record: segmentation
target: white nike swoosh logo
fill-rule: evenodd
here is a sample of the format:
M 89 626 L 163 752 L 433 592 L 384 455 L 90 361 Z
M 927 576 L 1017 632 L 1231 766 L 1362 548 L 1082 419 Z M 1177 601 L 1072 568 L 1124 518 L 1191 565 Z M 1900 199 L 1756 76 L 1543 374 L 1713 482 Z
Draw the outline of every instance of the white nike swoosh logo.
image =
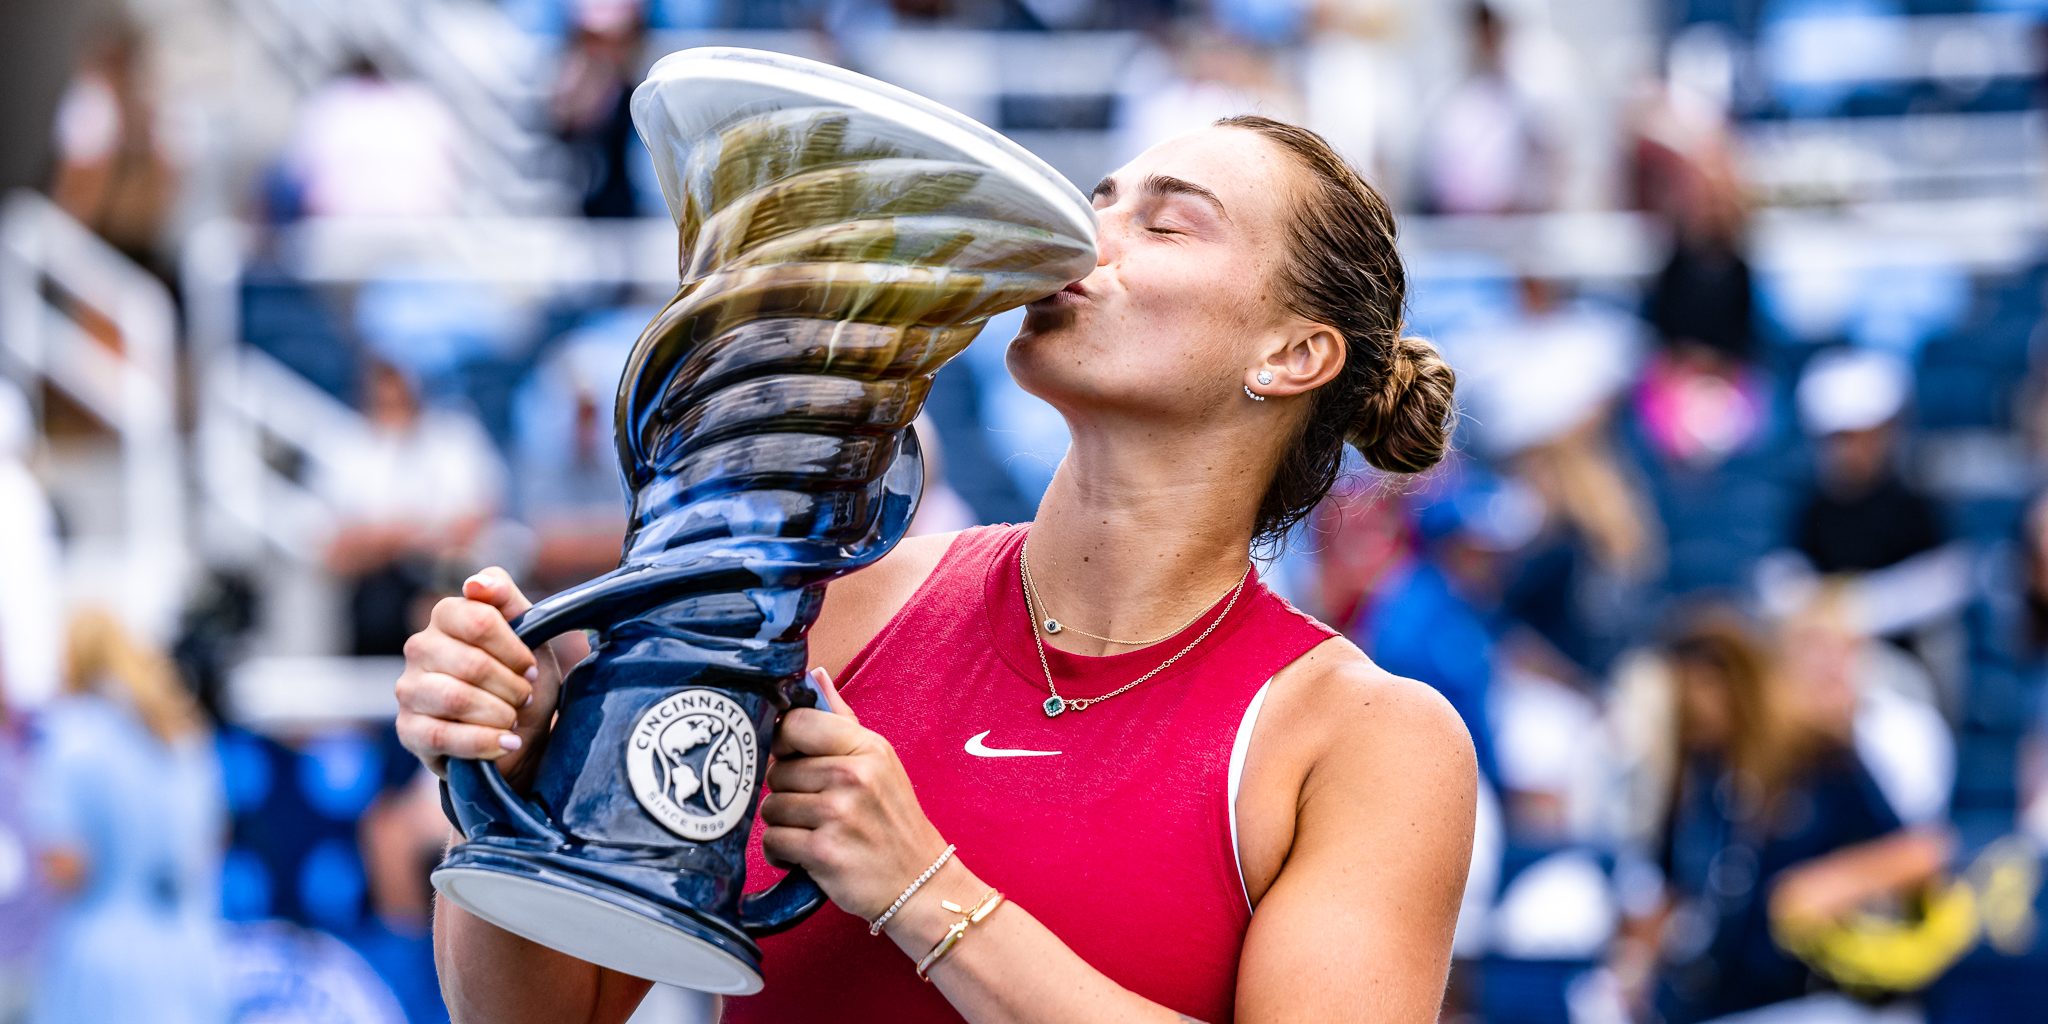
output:
M 970 738 L 965 745 L 966 752 L 976 756 L 993 758 L 1012 757 L 1052 756 L 1062 753 L 1058 751 L 1046 751 L 1019 749 L 1002 749 L 986 747 L 982 741 L 993 730 L 986 730 Z

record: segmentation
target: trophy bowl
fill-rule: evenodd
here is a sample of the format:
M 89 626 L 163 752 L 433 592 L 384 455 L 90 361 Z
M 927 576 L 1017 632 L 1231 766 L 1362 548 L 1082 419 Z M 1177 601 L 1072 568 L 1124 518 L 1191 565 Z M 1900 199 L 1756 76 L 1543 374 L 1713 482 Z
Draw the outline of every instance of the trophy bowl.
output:
M 620 567 L 539 602 L 512 626 L 531 645 L 575 629 L 593 634 L 593 653 L 565 679 L 556 719 L 522 795 L 488 762 L 450 761 L 445 800 L 463 838 L 431 876 L 441 896 L 494 925 L 601 966 L 672 985 L 742 995 L 761 989 L 759 937 L 794 926 L 825 900 L 800 870 L 763 892 L 744 896 L 745 850 L 775 729 L 787 709 L 824 704 L 807 679 L 807 634 L 829 581 L 881 558 L 903 537 L 921 492 L 924 464 L 911 426 L 939 368 L 972 340 L 988 316 L 1058 291 L 1096 265 L 1092 204 L 1054 170 L 1000 134 L 930 100 L 842 69 L 777 53 L 700 47 L 657 61 L 630 104 L 678 231 L 679 289 L 634 345 L 620 382 L 613 425 L 630 507 Z

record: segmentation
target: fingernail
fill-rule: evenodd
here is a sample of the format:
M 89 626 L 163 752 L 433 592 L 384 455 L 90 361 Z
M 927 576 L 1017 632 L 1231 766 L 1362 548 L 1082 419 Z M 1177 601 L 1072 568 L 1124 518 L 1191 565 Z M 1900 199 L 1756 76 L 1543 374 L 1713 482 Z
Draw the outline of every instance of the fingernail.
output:
M 498 742 L 500 747 L 507 751 L 517 751 L 522 747 L 523 742 L 518 735 L 509 732 L 500 735 Z
M 483 573 L 478 573 L 465 580 L 465 586 L 472 583 L 482 586 L 488 587 L 492 581 Z
M 539 674 L 537 665 L 526 670 L 524 674 L 525 679 L 530 683 L 538 682 Z
M 824 668 L 820 667 L 811 669 L 809 675 L 822 686 L 830 681 L 830 676 Z
M 530 705 L 535 697 L 530 691 L 525 697 L 521 705 L 522 708 Z

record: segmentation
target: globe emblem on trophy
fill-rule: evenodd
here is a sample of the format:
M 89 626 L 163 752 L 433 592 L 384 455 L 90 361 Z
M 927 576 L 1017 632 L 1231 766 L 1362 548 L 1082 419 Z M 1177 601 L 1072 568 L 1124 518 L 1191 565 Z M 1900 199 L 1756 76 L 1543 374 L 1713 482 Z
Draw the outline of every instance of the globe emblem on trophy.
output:
M 628 745 L 627 772 L 636 798 L 652 817 L 677 835 L 700 841 L 714 839 L 738 826 L 754 788 L 758 740 L 748 715 L 737 703 L 716 691 L 693 688 L 676 694 L 650 707 L 637 722 Z

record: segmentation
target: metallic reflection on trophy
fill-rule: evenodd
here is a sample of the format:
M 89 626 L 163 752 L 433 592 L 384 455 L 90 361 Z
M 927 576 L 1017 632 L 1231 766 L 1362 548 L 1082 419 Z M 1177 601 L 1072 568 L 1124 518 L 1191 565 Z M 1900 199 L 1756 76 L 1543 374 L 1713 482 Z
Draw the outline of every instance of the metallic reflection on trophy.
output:
M 652 152 L 679 235 L 680 290 L 636 343 L 620 385 L 614 427 L 632 508 L 621 568 L 536 604 L 514 627 L 529 644 L 572 630 L 595 630 L 595 654 L 572 671 L 528 796 L 517 795 L 493 767 L 476 761 L 450 763 L 450 800 L 465 837 L 432 876 L 442 895 L 485 920 L 574 956 L 643 977 L 702 990 L 742 994 L 760 989 L 760 951 L 752 939 L 794 926 L 824 901 L 801 871 L 743 898 L 745 848 L 775 727 L 784 710 L 816 701 L 805 685 L 806 637 L 828 581 L 880 558 L 904 536 L 924 474 L 912 423 L 940 366 L 966 346 L 989 315 L 1055 292 L 1094 267 L 1094 224 L 1089 202 L 1055 171 L 981 124 L 915 95 L 827 65 L 752 50 L 684 50 L 658 62 L 633 97 L 634 120 Z

